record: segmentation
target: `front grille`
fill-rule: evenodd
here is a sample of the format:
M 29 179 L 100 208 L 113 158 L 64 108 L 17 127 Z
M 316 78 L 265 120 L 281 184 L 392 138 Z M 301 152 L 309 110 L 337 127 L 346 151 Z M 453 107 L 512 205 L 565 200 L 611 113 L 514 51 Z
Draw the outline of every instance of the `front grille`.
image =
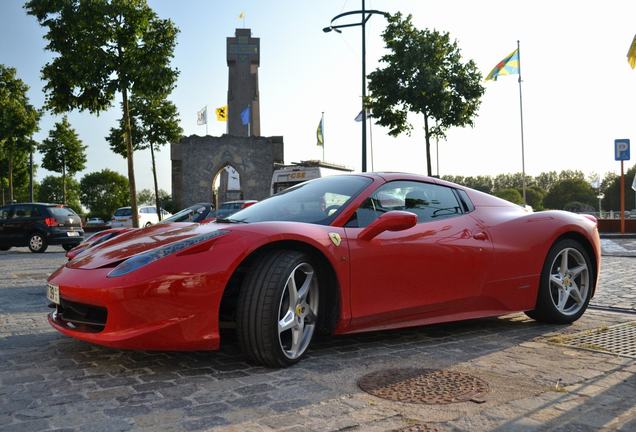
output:
M 74 302 L 65 299 L 61 297 L 60 304 L 56 306 L 56 311 L 52 314 L 52 318 L 59 324 L 73 330 L 94 333 L 101 332 L 105 327 L 107 316 L 107 308 Z

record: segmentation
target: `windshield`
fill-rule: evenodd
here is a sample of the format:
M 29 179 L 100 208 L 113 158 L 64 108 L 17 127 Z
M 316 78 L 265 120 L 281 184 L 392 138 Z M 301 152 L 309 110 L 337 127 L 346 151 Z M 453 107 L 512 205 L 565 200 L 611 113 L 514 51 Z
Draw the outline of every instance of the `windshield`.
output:
M 184 209 L 169 217 L 162 220 L 161 223 L 186 222 L 199 222 L 204 219 L 208 214 L 210 210 L 210 206 L 206 204 L 196 204 Z
M 77 214 L 70 208 L 66 207 L 49 207 L 48 209 L 51 214 L 55 216 L 60 216 L 64 217 L 69 216 L 73 216 Z
M 303 183 L 279 193 L 263 201 L 257 203 L 236 213 L 229 218 L 229 222 L 242 222 L 247 223 L 269 221 L 292 221 L 326 225 L 332 222 L 338 212 L 345 207 L 348 202 L 373 181 L 369 178 L 360 176 L 342 175 L 328 177 L 314 180 Z
M 127 208 L 120 208 L 115 211 L 114 216 L 130 216 L 132 215 L 132 211 L 130 207 L 125 207 Z

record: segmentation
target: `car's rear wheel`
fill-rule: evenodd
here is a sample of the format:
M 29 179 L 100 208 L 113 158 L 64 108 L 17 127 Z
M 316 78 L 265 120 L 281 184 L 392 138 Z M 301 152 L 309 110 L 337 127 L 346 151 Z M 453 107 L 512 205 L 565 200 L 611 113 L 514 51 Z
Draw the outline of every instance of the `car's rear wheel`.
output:
M 237 331 L 240 345 L 245 353 L 252 361 L 272 367 L 284 367 L 298 362 L 306 352 L 312 340 L 318 321 L 320 291 L 316 268 L 309 256 L 301 252 L 288 250 L 280 250 L 267 255 L 257 262 L 246 277 L 240 292 L 237 314 Z
M 29 239 L 28 246 L 31 252 L 37 253 L 41 253 L 45 252 L 48 246 L 46 239 L 42 234 L 38 233 L 32 233 Z
M 579 242 L 571 239 L 565 239 L 559 241 L 552 246 L 545 261 L 541 276 L 541 281 L 535 310 L 525 312 L 530 317 L 542 322 L 563 324 L 574 322 L 583 314 L 587 307 L 593 291 L 595 278 L 589 254 Z
M 65 251 L 69 251 L 78 245 L 76 244 L 63 244 L 62 246 Z
M 147 222 L 144 227 L 149 227 L 153 224 L 151 222 Z

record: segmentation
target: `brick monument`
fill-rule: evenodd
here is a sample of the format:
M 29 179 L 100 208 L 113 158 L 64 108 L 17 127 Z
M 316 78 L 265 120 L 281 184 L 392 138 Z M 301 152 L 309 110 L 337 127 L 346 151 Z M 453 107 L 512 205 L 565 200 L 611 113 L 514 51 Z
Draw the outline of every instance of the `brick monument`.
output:
M 172 178 L 172 195 L 178 207 L 183 208 L 199 202 L 212 202 L 216 204 L 237 198 L 262 200 L 270 195 L 270 185 L 275 164 L 282 164 L 284 160 L 283 136 L 260 137 L 260 113 L 259 102 L 258 69 L 260 62 L 260 39 L 251 37 L 251 29 L 236 29 L 235 36 L 227 38 L 228 94 L 228 133 L 220 137 L 191 135 L 171 144 Z M 228 191 L 227 167 L 233 167 L 240 179 L 240 191 Z M 240 114 L 249 107 L 249 125 L 244 125 Z M 220 175 L 219 189 L 215 192 L 213 188 L 213 180 Z

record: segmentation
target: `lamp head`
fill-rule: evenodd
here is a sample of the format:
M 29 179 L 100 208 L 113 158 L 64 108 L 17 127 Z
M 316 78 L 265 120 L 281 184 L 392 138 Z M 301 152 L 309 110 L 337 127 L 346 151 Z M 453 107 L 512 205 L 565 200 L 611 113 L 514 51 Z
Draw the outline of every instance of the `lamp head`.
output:
M 326 27 L 322 29 L 324 31 L 322 32 L 328 33 L 332 31 L 334 29 L 330 26 L 328 27 Z

